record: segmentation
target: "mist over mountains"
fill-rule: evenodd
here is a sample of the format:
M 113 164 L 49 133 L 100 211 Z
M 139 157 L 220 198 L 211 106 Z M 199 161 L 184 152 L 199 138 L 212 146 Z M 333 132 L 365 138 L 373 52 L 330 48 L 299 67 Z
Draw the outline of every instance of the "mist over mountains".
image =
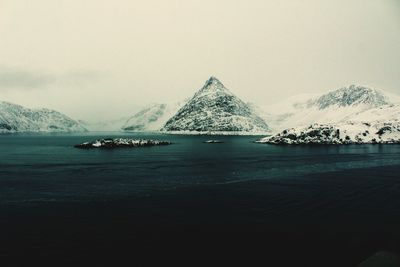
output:
M 352 85 L 316 95 L 298 95 L 275 104 L 261 107 L 251 103 L 247 103 L 236 96 L 215 77 L 211 77 L 205 83 L 191 98 L 170 104 L 166 103 L 155 103 L 148 106 L 131 116 L 124 114 L 119 118 L 111 121 L 99 118 L 97 122 L 88 122 L 75 120 L 56 111 L 44 109 L 34 110 L 6 102 L 0 102 L 0 132 L 55 132 L 104 131 L 158 131 L 178 133 L 205 133 L 258 134 L 277 133 L 283 130 L 295 127 L 304 127 L 314 124 L 347 124 L 351 122 L 364 123 L 369 122 L 390 123 L 398 121 L 400 97 L 383 91 L 356 85 Z

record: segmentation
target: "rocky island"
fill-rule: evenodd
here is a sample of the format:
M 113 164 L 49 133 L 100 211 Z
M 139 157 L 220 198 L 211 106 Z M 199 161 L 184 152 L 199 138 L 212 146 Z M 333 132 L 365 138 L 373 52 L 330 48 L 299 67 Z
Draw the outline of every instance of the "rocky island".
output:
M 219 140 L 206 140 L 208 141 L 204 141 L 204 143 L 223 143 L 223 141 Z
M 84 149 L 101 148 L 107 148 L 109 149 L 111 148 L 130 147 L 128 148 L 145 147 L 153 146 L 168 145 L 172 143 L 168 141 L 144 139 L 116 138 L 114 139 L 110 138 L 106 138 L 108 139 L 98 139 L 94 141 L 89 142 L 85 142 L 74 146 L 76 148 Z
M 313 124 L 307 127 L 290 128 L 279 133 L 262 139 L 256 142 L 272 144 L 282 145 L 322 144 L 388 144 L 400 144 L 400 124 L 395 122 L 370 123 L 364 122 L 346 122 L 348 123 L 332 124 Z

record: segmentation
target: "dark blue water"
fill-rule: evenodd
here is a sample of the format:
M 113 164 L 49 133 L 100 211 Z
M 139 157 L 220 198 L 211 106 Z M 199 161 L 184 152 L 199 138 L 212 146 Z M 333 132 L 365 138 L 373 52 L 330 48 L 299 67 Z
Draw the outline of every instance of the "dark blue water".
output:
M 227 237 L 237 236 L 240 244 L 263 240 L 265 248 L 275 247 L 274 253 L 287 253 L 301 256 L 297 262 L 304 262 L 305 266 L 317 266 L 335 250 L 342 252 L 333 263 L 346 266 L 345 261 L 353 264 L 376 250 L 398 250 L 400 215 L 400 145 L 301 146 L 277 146 L 253 143 L 255 136 L 220 136 L 221 144 L 202 143 L 209 137 L 147 134 L 89 134 L 85 135 L 0 135 L 0 219 L 4 241 L 12 245 L 3 250 L 5 255 L 13 255 L 22 242 L 25 252 L 33 250 L 37 254 L 63 255 L 68 249 L 80 247 L 86 252 L 72 254 L 79 260 L 87 253 L 97 253 L 99 243 L 104 250 L 111 251 L 110 243 L 121 242 L 120 251 L 139 240 L 143 243 L 161 243 L 173 235 L 185 240 L 187 235 L 207 246 L 220 241 L 222 246 L 235 244 L 235 239 L 231 240 Z M 84 150 L 76 149 L 72 145 L 98 138 L 119 136 L 169 140 L 174 143 L 169 146 L 106 150 L 102 149 Z M 325 250 L 319 251 L 321 257 L 304 256 L 305 248 L 315 250 L 326 246 Z M 149 237 L 149 233 L 156 233 L 164 238 Z M 226 231 L 221 240 L 215 237 Z M 305 246 L 312 239 L 313 245 Z M 82 239 L 91 241 L 85 244 Z

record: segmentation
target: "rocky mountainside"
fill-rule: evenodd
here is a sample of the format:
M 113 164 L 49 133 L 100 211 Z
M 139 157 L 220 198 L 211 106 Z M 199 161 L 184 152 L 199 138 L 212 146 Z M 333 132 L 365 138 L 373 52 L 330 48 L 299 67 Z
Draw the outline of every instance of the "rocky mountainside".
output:
M 30 109 L 16 104 L 0 101 L 0 133 L 25 132 L 81 132 L 86 130 L 80 123 L 61 113 L 53 110 L 45 109 Z
M 321 96 L 314 100 L 309 100 L 307 103 L 307 108 L 316 107 L 321 110 L 333 107 L 337 108 L 342 107 L 356 106 L 363 105 L 369 108 L 377 107 L 388 104 L 390 103 L 388 97 L 382 92 L 369 88 L 361 86 L 351 85 L 349 87 L 345 87 L 328 93 Z
M 163 131 L 186 132 L 245 132 L 249 133 L 266 132 L 269 128 L 263 119 L 257 115 L 249 105 L 245 103 L 233 94 L 215 77 L 211 77 L 205 84 L 173 117 L 168 120 L 162 129 Z

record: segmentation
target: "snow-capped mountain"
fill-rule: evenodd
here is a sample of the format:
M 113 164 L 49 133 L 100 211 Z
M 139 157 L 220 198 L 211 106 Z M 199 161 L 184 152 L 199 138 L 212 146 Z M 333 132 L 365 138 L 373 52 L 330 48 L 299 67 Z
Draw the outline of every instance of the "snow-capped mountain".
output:
M 59 112 L 47 109 L 30 109 L 16 104 L 0 101 L 0 133 L 19 132 L 81 132 L 86 130 L 80 123 Z
M 269 128 L 265 121 L 255 113 L 249 105 L 245 103 L 233 94 L 215 77 L 211 77 L 205 84 L 173 117 L 168 120 L 162 129 L 163 131 L 184 132 L 244 132 L 249 133 L 262 132 L 266 132 Z
M 156 131 L 160 130 L 171 117 L 181 108 L 184 103 L 179 101 L 178 103 L 168 104 L 153 104 L 146 107 L 131 117 L 123 124 L 121 128 L 126 131 Z
M 361 86 L 350 85 L 352 86 L 342 88 L 320 95 L 310 95 L 296 96 L 285 102 L 276 105 L 272 105 L 264 110 L 261 115 L 270 125 L 274 131 L 280 131 L 289 128 L 299 126 L 307 126 L 314 123 L 326 124 L 327 123 L 336 123 L 353 120 L 358 114 L 371 109 L 382 107 L 387 107 L 394 103 L 398 102 L 398 98 L 377 90 Z
M 359 86 L 353 85 L 348 86 L 325 94 L 314 100 L 311 100 L 306 103 L 308 108 L 312 107 L 316 107 L 321 110 L 326 109 L 331 107 L 335 107 L 364 106 L 368 108 L 377 107 L 388 104 L 390 103 L 388 97 L 382 92 L 370 88 Z

